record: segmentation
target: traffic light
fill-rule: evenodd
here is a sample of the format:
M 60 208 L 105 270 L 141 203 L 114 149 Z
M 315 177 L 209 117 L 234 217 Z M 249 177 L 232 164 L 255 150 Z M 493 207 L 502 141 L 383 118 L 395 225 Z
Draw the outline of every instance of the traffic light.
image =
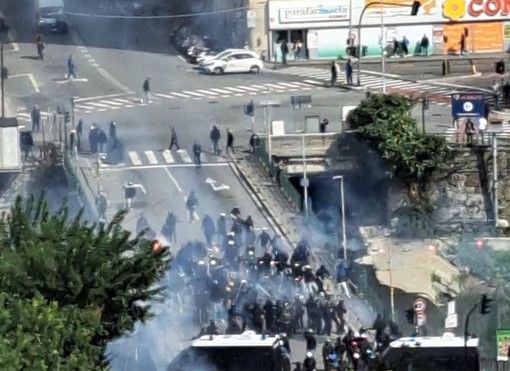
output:
M 480 313 L 483 315 L 490 313 L 491 309 L 491 304 L 492 306 L 493 299 L 489 299 L 486 294 L 482 294 L 480 300 Z
M 8 79 L 8 75 L 9 73 L 8 68 L 4 66 L 2 69 L 1 74 L 1 78 L 4 79 Z
M 249 102 L 251 103 L 246 104 L 243 106 L 244 112 L 246 115 L 250 116 L 254 116 L 254 105 L 253 100 Z
M 411 16 L 415 16 L 417 15 L 419 10 L 421 6 L 421 3 L 418 1 L 414 1 L 412 5 L 411 14 Z
M 423 108 L 426 110 L 428 110 L 430 106 L 430 102 L 427 96 L 423 96 L 422 100 Z
M 65 110 L 64 116 L 64 120 L 65 124 L 68 124 L 71 120 L 70 116 L 70 112 L 66 111 Z
M 406 310 L 406 322 L 410 324 L 414 324 L 415 322 L 415 317 L 414 308 L 409 308 L 411 309 Z
M 476 241 L 476 246 L 478 249 L 482 249 L 484 247 L 485 243 L 483 240 L 480 239 Z

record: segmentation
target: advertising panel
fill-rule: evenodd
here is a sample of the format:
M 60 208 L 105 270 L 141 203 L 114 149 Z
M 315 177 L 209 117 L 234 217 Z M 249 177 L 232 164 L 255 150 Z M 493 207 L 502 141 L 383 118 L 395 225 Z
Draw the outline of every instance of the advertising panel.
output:
M 510 343 L 510 330 L 500 329 L 496 331 L 497 351 L 497 359 L 500 361 L 508 361 L 509 359 Z
M 452 21 L 472 21 L 495 20 L 501 20 L 507 18 L 510 14 L 510 0 L 442 0 L 442 14 L 445 19 Z

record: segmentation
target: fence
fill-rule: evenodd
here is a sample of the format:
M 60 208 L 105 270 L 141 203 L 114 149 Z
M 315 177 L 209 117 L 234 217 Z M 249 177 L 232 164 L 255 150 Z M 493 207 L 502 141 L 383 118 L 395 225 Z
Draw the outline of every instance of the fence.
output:
M 480 364 L 481 365 L 480 370 L 483 371 L 510 371 L 510 362 L 500 361 L 499 361 L 495 358 L 482 358 Z

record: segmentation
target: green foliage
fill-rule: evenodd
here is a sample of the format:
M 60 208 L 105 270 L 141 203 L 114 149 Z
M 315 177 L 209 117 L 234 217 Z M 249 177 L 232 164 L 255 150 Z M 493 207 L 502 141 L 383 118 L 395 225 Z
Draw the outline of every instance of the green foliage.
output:
M 61 307 L 55 302 L 49 303 L 39 296 L 29 299 L 11 296 L 1 292 L 0 297 L 0 330 L 2 334 L 0 341 L 0 369 L 13 371 L 20 370 L 70 370 L 98 370 L 102 355 L 101 347 L 93 345 L 93 338 L 96 334 L 101 332 L 100 318 L 89 309 L 81 309 L 72 305 Z
M 363 100 L 358 107 L 349 113 L 348 120 L 352 128 L 358 129 L 359 135 L 370 144 L 392 168 L 397 176 L 407 183 L 420 182 L 433 170 L 444 163 L 449 158 L 450 154 L 444 138 L 423 133 L 417 127 L 416 121 L 410 115 L 410 111 L 416 101 L 394 94 L 386 95 L 370 94 L 367 99 Z
M 52 332 L 45 341 L 47 357 L 42 364 L 50 365 L 48 369 L 60 369 L 52 366 L 58 361 L 51 358 L 55 354 L 61 354 L 62 343 L 67 349 L 61 357 L 75 357 L 79 363 L 82 356 L 78 346 L 89 341 L 89 346 L 83 354 L 95 362 L 96 346 L 102 352 L 108 341 L 132 331 L 137 320 L 144 321 L 151 316 L 150 307 L 141 303 L 162 298 L 162 288 L 156 284 L 167 271 L 170 257 L 168 249 L 162 249 L 155 253 L 151 251 L 150 243 L 140 235 L 133 238 L 121 226 L 125 213 L 119 213 L 109 225 L 89 225 L 80 220 L 81 215 L 69 222 L 66 204 L 56 213 L 50 215 L 46 202 L 30 200 L 24 205 L 19 197 L 9 216 L 3 215 L 0 221 L 0 291 L 7 298 L 4 302 L 6 316 L 13 315 L 12 308 L 16 307 L 25 308 L 25 313 L 20 314 L 22 320 L 41 311 L 41 321 L 56 321 L 47 328 Z M 74 337 L 66 338 L 70 334 L 60 329 L 59 320 L 69 317 L 65 325 L 70 330 L 75 328 Z M 27 337 L 24 341 L 30 346 L 37 346 L 39 339 Z M 24 321 L 23 333 L 31 333 L 30 321 Z M 4 341 L 4 350 L 11 346 L 13 351 L 20 345 Z M 99 326 L 89 315 L 95 313 Z M 27 362 L 35 362 L 39 360 L 28 356 Z M 37 367 L 28 367 L 24 369 L 46 369 Z M 0 369 L 17 369 L 13 366 Z

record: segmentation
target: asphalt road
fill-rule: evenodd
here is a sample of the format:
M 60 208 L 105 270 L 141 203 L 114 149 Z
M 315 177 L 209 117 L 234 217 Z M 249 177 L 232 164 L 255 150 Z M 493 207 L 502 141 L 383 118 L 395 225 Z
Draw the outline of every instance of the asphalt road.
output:
M 86 135 L 93 121 L 105 128 L 111 120 L 118 123 L 117 134 L 124 147 L 120 164 L 101 167 L 99 185 L 110 199 L 110 216 L 123 205 L 122 184 L 128 181 L 144 184 L 148 195 L 139 194 L 126 221 L 126 228 L 134 230 L 137 219 L 142 212 L 156 232 L 160 230 L 167 212 L 172 210 L 179 219 L 176 248 L 188 240 L 202 237 L 200 222 L 207 213 L 215 220 L 221 211 L 227 212 L 234 206 L 239 206 L 244 215 L 252 215 L 257 228 L 271 225 L 236 176 L 229 159 L 212 155 L 209 148 L 209 131 L 212 124 L 218 124 L 224 139 L 226 127 L 232 128 L 238 149 L 246 148 L 252 127 L 251 121 L 243 113 L 243 106 L 252 98 L 257 106 L 253 130 L 265 133 L 265 115 L 260 105 L 261 101 L 276 100 L 282 104 L 271 112 L 271 119 L 284 121 L 286 133 L 301 129 L 306 115 L 316 115 L 330 119 L 329 131 L 341 131 L 341 106 L 356 105 L 364 95 L 359 92 L 325 88 L 322 84 L 305 83 L 306 78 L 267 72 L 256 75 L 207 76 L 199 73 L 177 56 L 166 37 L 166 32 L 173 26 L 168 23 L 162 31 L 150 23 L 123 20 L 109 22 L 77 17 L 71 21 L 70 35 L 50 35 L 46 37 L 45 61 L 34 60 L 35 53 L 32 1 L 20 2 L 12 0 L 0 3 L 0 9 L 13 29 L 10 36 L 19 48 L 5 52 L 5 61 L 10 70 L 10 77 L 6 82 L 6 92 L 13 109 L 21 121 L 29 126 L 29 112 L 34 104 L 40 104 L 42 111 L 59 106 L 70 110 L 70 99 L 75 98 L 75 120 L 84 119 Z M 128 364 L 128 369 L 137 369 L 144 359 L 153 359 L 159 369 L 199 331 L 186 316 L 177 318 L 158 308 L 161 313 L 129 339 L 124 339 L 112 347 L 120 364 Z M 447 107 L 434 106 L 427 113 L 426 120 L 431 129 L 450 124 Z M 190 191 L 195 191 L 200 204 L 197 210 L 198 222 L 193 224 L 187 221 L 185 201 Z M 196 170 L 190 162 L 191 147 L 194 141 L 200 142 L 204 151 L 203 167 Z M 142 81 L 150 76 L 154 102 L 146 105 L 140 103 Z M 162 152 L 169 144 L 169 126 L 176 126 L 182 151 Z M 295 109 L 290 105 L 290 96 L 298 94 L 312 95 L 312 106 Z M 78 80 L 66 80 L 66 60 L 72 53 L 77 67 Z M 86 177 L 92 192 L 97 192 L 94 165 L 92 161 Z M 293 345 L 295 361 L 304 359 L 304 346 L 302 340 Z M 121 357 L 128 354 L 127 360 Z

